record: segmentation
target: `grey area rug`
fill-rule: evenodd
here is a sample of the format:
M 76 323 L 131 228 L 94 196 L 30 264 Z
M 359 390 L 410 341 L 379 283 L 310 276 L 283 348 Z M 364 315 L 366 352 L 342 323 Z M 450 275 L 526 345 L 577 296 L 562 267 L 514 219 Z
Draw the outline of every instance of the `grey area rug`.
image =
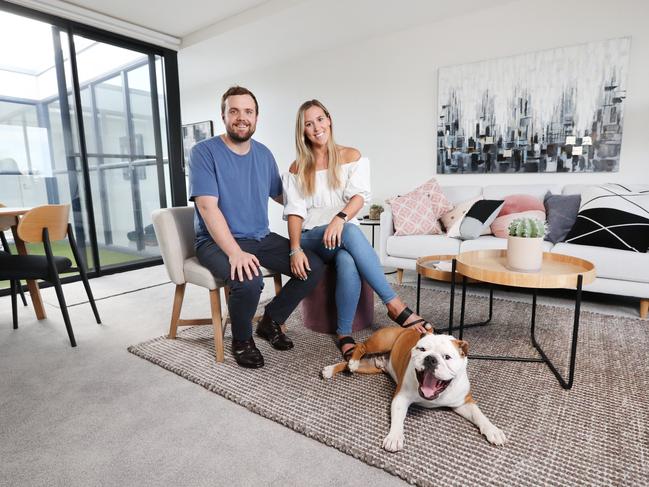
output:
M 582 312 L 575 383 L 572 391 L 563 390 L 545 364 L 469 360 L 469 371 L 473 394 L 485 414 L 508 435 L 508 443 L 500 448 L 490 445 L 470 423 L 449 410 L 410 409 L 405 425 L 405 451 L 391 454 L 381 449 L 381 443 L 389 428 L 389 407 L 395 384 L 385 375 L 340 375 L 326 381 L 319 376 L 322 367 L 341 360 L 332 338 L 303 328 L 298 308 L 287 324 L 296 348 L 287 352 L 275 351 L 262 339 L 256 341 L 266 360 L 265 368 L 251 371 L 237 367 L 230 355 L 228 338 L 225 363 L 217 365 L 214 361 L 212 327 L 195 327 L 182 332 L 175 341 L 161 337 L 130 347 L 129 351 L 265 417 L 419 486 L 466 485 L 649 485 L 649 360 L 649 321 L 618 317 Z M 472 353 L 535 356 L 529 341 L 530 304 L 495 298 L 493 322 L 490 326 L 468 330 L 465 335 Z M 572 323 L 572 310 L 540 304 L 537 309 L 537 337 L 556 364 L 566 364 Z M 437 290 L 422 289 L 422 314 L 437 323 L 446 323 L 449 293 Z M 487 312 L 487 297 L 468 296 L 468 321 L 480 321 Z M 411 287 L 396 287 L 406 302 L 415 304 L 415 292 Z M 388 325 L 383 306 L 377 301 L 375 316 L 377 326 Z M 357 339 L 368 336 L 370 329 L 357 334 Z

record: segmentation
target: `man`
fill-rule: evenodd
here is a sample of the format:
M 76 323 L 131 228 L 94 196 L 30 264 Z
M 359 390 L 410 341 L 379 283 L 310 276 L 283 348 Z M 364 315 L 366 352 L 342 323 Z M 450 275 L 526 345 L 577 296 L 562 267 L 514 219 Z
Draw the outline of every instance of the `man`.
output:
M 271 152 L 267 147 L 251 138 L 255 131 L 258 114 L 258 103 L 253 93 L 243 87 L 235 86 L 225 91 L 221 103 L 221 114 L 227 133 L 200 142 L 192 148 L 190 159 L 190 200 L 195 201 L 196 254 L 199 262 L 230 287 L 229 308 L 233 336 L 232 351 L 236 362 L 242 367 L 257 368 L 264 366 L 264 360 L 252 337 L 252 321 L 263 287 L 263 279 L 259 270 L 260 265 L 290 276 L 289 240 L 269 231 L 268 224 L 268 197 L 282 204 L 282 184 L 277 165 Z M 268 340 L 275 350 L 290 350 L 294 344 L 282 331 L 281 326 L 299 303 L 317 284 L 323 272 L 323 263 L 315 254 L 307 253 L 311 268 L 307 279 L 303 280 L 293 277 L 266 307 L 263 317 L 257 325 L 256 334 Z

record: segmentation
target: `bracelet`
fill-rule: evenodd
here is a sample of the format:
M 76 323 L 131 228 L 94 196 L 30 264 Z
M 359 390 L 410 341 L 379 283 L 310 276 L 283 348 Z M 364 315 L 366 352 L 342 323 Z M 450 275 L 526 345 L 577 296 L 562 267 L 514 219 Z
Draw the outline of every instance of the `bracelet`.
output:
M 301 247 L 298 247 L 298 248 L 290 250 L 289 253 L 289 257 L 293 257 L 292 256 L 297 254 L 304 251 L 303 250 Z

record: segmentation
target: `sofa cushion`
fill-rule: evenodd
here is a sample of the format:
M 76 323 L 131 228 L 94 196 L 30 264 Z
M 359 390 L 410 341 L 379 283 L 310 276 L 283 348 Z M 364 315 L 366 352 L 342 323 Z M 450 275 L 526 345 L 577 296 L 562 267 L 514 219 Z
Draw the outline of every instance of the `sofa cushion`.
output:
M 545 212 L 537 210 L 525 211 L 503 215 L 501 209 L 501 215 L 494 220 L 491 225 L 491 233 L 500 238 L 507 238 L 509 234 L 509 225 L 515 220 L 521 218 L 533 218 L 545 223 L 546 217 Z
M 474 203 L 483 198 L 479 196 L 459 203 L 452 209 L 444 214 L 440 219 L 446 231 L 447 236 L 455 238 L 460 238 L 460 225 L 467 212 L 470 210 Z
M 537 210 L 545 212 L 543 202 L 534 196 L 523 194 L 515 194 L 504 197 L 504 204 L 498 216 L 503 216 L 511 214 Z
M 646 253 L 649 247 L 649 191 L 641 192 L 634 192 L 619 184 L 607 184 L 599 186 L 593 186 L 582 193 L 580 209 L 575 224 L 564 241 L 575 244 L 606 247 L 635 252 Z
M 440 186 L 433 178 L 409 193 L 389 200 L 394 221 L 395 235 L 399 236 L 410 235 L 418 235 L 441 234 L 442 230 L 438 220 L 441 216 L 453 207 L 441 190 Z
M 409 258 L 414 259 L 428 255 L 458 254 L 460 247 L 460 240 L 442 235 L 414 235 L 412 236 L 392 236 L 387 239 L 386 246 L 386 254 L 391 257 Z
M 566 194 L 558 195 L 548 192 L 544 199 L 544 203 L 546 210 L 546 217 L 548 225 L 548 231 L 544 239 L 554 243 L 563 242 L 574 225 L 576 221 L 581 199 L 580 194 Z
M 595 265 L 597 277 L 630 281 L 646 282 L 649 283 L 649 254 L 623 251 L 616 249 L 595 246 L 577 245 L 563 242 L 559 242 L 553 247 L 552 252 L 555 253 L 569 255 L 587 260 L 591 262 Z
M 507 238 L 500 238 L 490 235 L 488 236 L 482 236 L 477 239 L 462 241 L 460 248 L 460 252 L 465 252 L 477 250 L 503 249 L 507 248 Z M 552 243 L 543 241 L 543 252 L 549 252 L 552 247 Z
M 484 229 L 488 229 L 497 216 L 503 205 L 503 200 L 477 200 L 472 206 L 464 217 L 460 226 L 460 238 L 466 240 L 478 238 L 482 233 Z

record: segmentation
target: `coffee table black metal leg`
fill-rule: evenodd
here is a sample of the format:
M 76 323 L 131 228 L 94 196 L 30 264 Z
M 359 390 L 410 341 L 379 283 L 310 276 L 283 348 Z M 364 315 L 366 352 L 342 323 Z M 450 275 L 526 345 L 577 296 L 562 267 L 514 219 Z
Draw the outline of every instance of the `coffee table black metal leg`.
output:
M 451 281 L 450 300 L 449 323 L 448 330 L 448 334 L 452 335 L 453 326 L 454 310 L 455 285 L 456 283 L 456 269 L 457 263 L 456 259 L 452 259 L 452 270 Z
M 464 325 L 465 311 L 466 287 L 467 278 L 463 274 L 462 279 L 462 288 L 461 309 L 460 318 L 459 339 L 462 340 L 463 338 Z
M 416 313 L 419 314 L 420 312 L 420 301 L 421 281 L 421 274 L 417 273 L 417 283 L 416 304 Z
M 453 258 L 452 265 L 451 284 L 450 297 L 448 334 L 452 336 L 454 316 L 454 310 L 456 275 L 456 260 Z M 487 320 L 483 321 L 464 325 L 463 328 L 469 328 L 486 325 L 490 323 L 493 315 L 493 285 L 490 285 L 489 306 L 489 314 Z
M 532 291 L 532 302 L 531 323 L 531 332 L 532 336 L 534 336 L 535 328 L 536 308 L 537 298 L 537 291 L 535 287 Z
M 534 321 L 532 320 L 531 338 L 534 346 L 541 356 L 543 360 L 548 366 L 564 389 L 571 389 L 573 384 L 575 367 L 580 313 L 581 299 L 583 280 L 583 275 L 579 274 L 577 280 L 577 284 L 573 328 L 570 357 L 569 362 L 568 381 L 565 380 L 537 342 L 534 333 Z M 533 311 L 533 320 L 534 316 L 535 305 Z M 536 291 L 533 296 L 536 298 Z
M 483 326 L 489 324 L 492 318 L 493 314 L 493 285 L 490 285 L 489 308 L 489 312 L 488 319 L 484 321 L 464 325 L 465 330 L 466 329 L 474 327 Z

